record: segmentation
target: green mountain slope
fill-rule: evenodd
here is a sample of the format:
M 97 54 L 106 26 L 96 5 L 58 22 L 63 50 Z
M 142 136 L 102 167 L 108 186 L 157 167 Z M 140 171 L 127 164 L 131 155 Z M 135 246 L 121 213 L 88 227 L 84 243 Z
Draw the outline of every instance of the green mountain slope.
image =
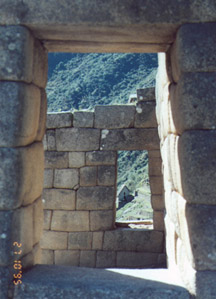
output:
M 130 94 L 135 93 L 137 88 L 141 88 L 154 86 L 155 82 L 155 77 L 157 65 L 157 54 L 98 54 L 94 53 L 88 54 L 51 54 L 49 56 L 49 75 L 47 87 L 48 103 L 48 111 L 64 111 L 76 109 L 93 109 L 96 104 L 108 105 L 115 103 L 127 103 Z M 62 61 L 59 60 L 62 56 Z

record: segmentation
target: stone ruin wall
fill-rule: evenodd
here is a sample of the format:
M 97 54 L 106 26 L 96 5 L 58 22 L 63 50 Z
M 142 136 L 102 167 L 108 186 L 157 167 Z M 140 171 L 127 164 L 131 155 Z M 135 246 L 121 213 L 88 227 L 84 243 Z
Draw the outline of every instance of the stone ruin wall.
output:
M 27 28 L 18 26 L 5 27 L 1 25 L 0 30 L 1 49 L 0 78 L 0 103 L 1 107 L 0 124 L 1 128 L 0 133 L 0 168 L 1 178 L 0 191 L 1 195 L 0 206 L 0 276 L 2 284 L 4 288 L 0 295 L 1 298 L 7 298 L 6 292 L 7 292 L 6 282 L 10 280 L 10 287 L 12 278 L 11 269 L 7 269 L 6 265 L 13 265 L 14 257 L 12 244 L 15 242 L 22 242 L 22 252 L 20 259 L 24 268 L 40 262 L 41 256 L 40 240 L 42 235 L 43 223 L 43 211 L 42 200 L 44 164 L 43 139 L 46 127 L 46 111 L 47 109 L 45 88 L 47 75 L 47 52 L 39 41 L 33 37 Z
M 216 87 L 215 83 L 216 75 L 216 58 L 215 54 L 216 34 L 216 23 L 207 23 L 205 24 L 189 24 L 181 26 L 178 32 L 174 43 L 166 54 L 159 53 L 159 68 L 156 80 L 156 113 L 158 124 L 158 130 L 160 138 L 160 146 L 163 165 L 162 167 L 165 191 L 164 195 L 166 211 L 165 221 L 166 233 L 166 251 L 168 259 L 168 268 L 174 272 L 179 271 L 184 282 L 191 294 L 196 294 L 197 298 L 214 298 L 216 293 L 213 286 L 216 278 L 216 261 L 215 257 L 216 239 L 215 235 L 216 223 L 216 170 L 216 129 Z
M 166 260 L 164 249 L 164 212 L 163 189 L 159 143 L 156 126 L 154 89 L 138 90 L 144 100 L 140 101 L 136 105 L 96 106 L 94 112 L 78 111 L 73 113 L 47 113 L 47 129 L 44 141 L 45 153 L 45 176 L 43 197 L 44 201 L 44 230 L 41 242 L 43 264 L 53 264 L 92 267 L 126 267 L 130 268 L 155 267 L 165 266 Z M 151 199 L 153 210 L 154 229 L 149 230 L 124 228 L 115 228 L 115 211 L 117 172 L 117 150 L 148 150 L 149 158 L 149 176 L 151 191 Z
M 32 266 L 40 262 L 40 247 L 39 242 L 41 238 L 43 213 L 41 198 L 43 186 L 43 153 L 42 140 L 45 129 L 46 107 L 45 91 L 47 70 L 47 50 L 56 51 L 138 52 L 166 52 L 160 55 L 156 94 L 158 127 L 163 164 L 162 168 L 164 181 L 166 215 L 165 219 L 166 235 L 166 248 L 169 268 L 178 270 L 188 290 L 199 299 L 208 298 L 215 299 L 216 261 L 215 255 L 216 241 L 215 235 L 216 227 L 216 155 L 215 105 L 216 39 L 216 7 L 214 1 L 177 1 L 174 6 L 172 0 L 158 0 L 155 6 L 150 0 L 141 6 L 139 0 L 134 7 L 131 0 L 124 0 L 125 6 L 121 5 L 121 1 L 104 2 L 101 6 L 96 5 L 96 1 L 75 1 L 79 9 L 74 9 L 69 0 L 65 0 L 63 6 L 57 1 L 52 1 L 52 14 L 49 10 L 49 2 L 41 0 L 39 7 L 34 0 L 23 1 L 5 0 L 1 0 L 0 22 L 1 57 L 0 68 L 0 126 L 0 167 L 1 179 L 0 190 L 2 195 L 0 202 L 0 298 L 13 298 L 12 274 L 11 270 L 14 260 L 11 244 L 15 241 L 22 242 L 22 253 L 20 257 L 24 268 Z M 27 296 L 27 289 L 16 288 L 17 298 L 24 298 L 23 293 Z M 88 14 L 90 4 L 92 9 L 92 14 Z M 45 287 L 40 284 L 42 293 Z M 75 35 L 79 28 L 79 36 Z

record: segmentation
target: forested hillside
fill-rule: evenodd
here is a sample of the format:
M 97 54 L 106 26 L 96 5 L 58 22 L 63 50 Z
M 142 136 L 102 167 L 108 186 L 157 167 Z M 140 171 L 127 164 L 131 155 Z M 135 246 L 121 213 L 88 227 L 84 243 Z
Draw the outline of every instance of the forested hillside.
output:
M 130 94 L 135 93 L 137 88 L 141 88 L 154 86 L 155 82 L 155 77 L 157 65 L 157 54 L 97 54 L 93 53 L 89 54 L 68 54 L 64 53 L 54 54 L 49 54 L 49 67 L 47 91 L 48 97 L 48 111 L 66 111 L 76 109 L 93 109 L 96 104 L 108 105 L 114 103 L 127 103 Z

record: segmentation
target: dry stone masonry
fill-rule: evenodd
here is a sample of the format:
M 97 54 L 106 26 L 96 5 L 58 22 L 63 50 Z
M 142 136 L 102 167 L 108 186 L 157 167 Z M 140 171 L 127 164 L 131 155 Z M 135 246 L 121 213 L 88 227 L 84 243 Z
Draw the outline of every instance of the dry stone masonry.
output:
M 81 297 L 110 298 L 110 294 L 124 298 L 137 298 L 137 293 L 157 298 L 190 298 L 182 287 L 176 293 L 167 281 L 162 284 L 155 281 L 150 287 L 146 279 L 127 281 L 124 291 L 103 279 L 98 284 L 94 284 L 101 269 L 88 269 L 89 288 L 84 288 L 86 275 L 80 267 L 75 271 L 63 266 L 39 265 L 22 274 L 22 284 L 14 288 L 12 283 L 14 258 L 12 244 L 16 241 L 22 242 L 23 250 L 20 257 L 24 268 L 31 267 L 40 262 L 40 246 L 43 214 L 41 196 L 43 185 L 43 152 L 42 141 L 45 129 L 46 109 L 45 89 L 47 72 L 47 51 L 90 52 L 160 52 L 156 89 L 156 105 L 164 188 L 165 210 L 166 251 L 170 273 L 179 272 L 190 295 L 200 299 L 214 299 L 216 295 L 216 237 L 215 155 L 216 145 L 215 121 L 216 23 L 216 2 L 211 0 L 178 0 L 137 1 L 131 0 L 90 0 L 40 1 L 40 6 L 36 0 L 0 0 L 0 104 L 0 195 L 0 295 L 1 299 L 16 298 L 68 298 Z M 83 207 L 83 197 L 86 189 L 95 186 L 85 186 L 89 176 L 92 184 L 97 184 L 96 190 L 103 188 L 112 188 L 111 181 L 101 175 L 99 184 L 98 169 L 116 165 L 100 164 L 110 159 L 88 154 L 95 151 L 102 156 L 104 151 L 114 152 L 126 147 L 126 139 L 131 138 L 129 149 L 141 148 L 145 138 L 145 147 L 156 164 L 159 146 L 154 149 L 156 134 L 152 137 L 152 129 L 141 128 L 139 114 L 132 125 L 131 118 L 120 117 L 125 127 L 119 127 L 119 121 L 115 118 L 115 128 L 101 128 L 99 117 L 96 125 L 95 110 L 94 115 L 77 114 L 73 121 L 73 128 L 69 117 L 67 126 L 50 128 L 47 137 L 50 167 L 46 169 L 47 186 L 56 186 L 56 193 L 63 189 L 65 196 L 58 194 L 56 203 L 45 212 L 52 221 L 45 224 L 50 244 L 56 244 L 56 238 L 61 239 L 55 254 L 56 263 L 62 261 L 62 251 L 78 245 L 80 249 L 70 249 L 73 259 L 84 265 L 93 263 L 95 254 L 95 263 L 102 267 L 103 261 L 112 260 L 121 265 L 126 260 L 133 260 L 134 252 L 144 255 L 140 247 L 150 250 L 137 242 L 137 250 L 130 244 L 130 251 L 125 251 L 125 238 L 137 239 L 132 233 L 112 228 L 103 232 L 93 227 L 99 223 L 101 212 L 111 212 L 107 219 L 114 215 L 108 199 L 108 209 L 95 210 L 95 200 L 86 211 Z M 152 196 L 152 208 L 162 211 L 161 190 Z M 70 232 L 71 227 L 79 226 L 80 219 L 87 219 L 81 232 L 86 234 L 83 243 L 78 231 Z M 162 234 L 156 227 L 157 214 L 154 223 L 155 229 L 144 236 L 153 242 L 156 234 Z M 93 133 L 89 139 L 91 147 L 80 148 L 87 137 L 86 128 Z M 67 231 L 51 230 L 52 226 L 61 228 L 59 222 L 65 225 Z M 122 275 L 116 275 L 114 280 L 122 283 Z M 47 252 L 47 259 L 54 263 L 54 257 Z M 98 165 L 87 165 L 87 161 L 97 161 Z M 84 190 L 79 196 L 79 211 L 77 207 L 77 194 Z M 156 270 L 150 280 L 158 279 Z M 61 203 L 63 209 L 53 209 Z M 151 182 L 158 186 L 157 177 Z M 70 140 L 64 137 L 68 135 L 73 141 L 73 148 Z M 52 176 L 54 165 L 58 171 Z M 63 188 L 61 184 L 69 184 L 69 188 Z M 158 249 L 152 242 L 152 246 L 158 254 Z M 55 121 L 61 123 L 61 115 Z M 107 118 L 106 126 L 112 125 Z M 150 166 L 152 173 L 157 170 Z M 62 177 L 73 178 L 67 181 Z M 75 139 L 79 132 L 81 138 Z M 90 215 L 94 218 L 92 223 Z M 74 274 L 73 279 L 68 278 Z
M 133 105 L 96 106 L 94 112 L 84 111 L 61 113 L 47 113 L 47 129 L 44 141 L 45 151 L 45 176 L 43 197 L 44 201 L 44 231 L 41 243 L 42 249 L 42 263 L 91 267 L 130 267 L 134 268 L 163 266 L 165 262 L 164 247 L 163 222 L 164 210 L 163 191 L 159 145 L 155 112 L 154 88 L 137 91 L 143 95 L 143 100 Z M 139 150 L 147 149 L 149 153 L 149 171 L 152 196 L 152 203 L 154 211 L 154 230 L 140 230 L 116 228 L 115 219 L 117 172 L 117 158 L 118 150 Z M 146 96 L 150 90 L 152 95 L 151 100 Z

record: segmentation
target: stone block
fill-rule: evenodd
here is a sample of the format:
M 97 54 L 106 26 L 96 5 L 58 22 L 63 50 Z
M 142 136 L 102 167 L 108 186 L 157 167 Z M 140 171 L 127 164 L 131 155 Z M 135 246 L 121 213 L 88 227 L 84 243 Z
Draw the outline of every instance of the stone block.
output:
M 210 299 L 216 297 L 216 287 L 215 283 L 216 277 L 216 271 L 197 271 L 196 276 L 196 297 L 199 298 L 205 298 Z
M 53 186 L 53 180 L 54 170 L 50 168 L 46 168 L 45 170 L 44 168 L 44 188 L 52 188 Z
M 79 210 L 102 210 L 113 209 L 115 198 L 115 189 L 112 187 L 97 186 L 93 187 L 80 187 L 78 191 L 77 192 L 77 199 L 76 208 Z
M 115 165 L 117 162 L 117 153 L 114 151 L 94 151 L 92 152 L 87 152 L 86 155 L 86 164 L 89 165 Z
M 137 103 L 136 108 L 135 118 L 134 127 L 137 128 L 157 128 L 157 124 L 155 110 L 155 102 L 153 101 L 141 101 Z
M 83 186 L 96 186 L 97 182 L 97 167 L 93 166 L 85 166 L 87 167 L 82 167 L 80 170 L 80 185 Z
M 41 240 L 41 248 L 43 249 L 56 250 L 61 249 L 65 249 L 67 248 L 68 240 L 68 233 L 64 232 L 60 232 L 54 231 L 44 230 L 43 233 Z
M 35 39 L 34 42 L 34 47 L 33 66 L 33 83 L 38 86 L 42 88 L 45 88 L 47 83 L 48 65 L 48 58 L 47 51 L 39 40 Z
M 16 149 L 8 148 L 0 148 L 0 170 L 1 176 L 0 193 L 5 195 L 0 199 L 0 209 L 13 209 L 21 205 L 21 203 L 27 204 L 32 202 L 41 195 L 43 187 L 43 171 L 44 167 L 43 162 L 43 148 L 41 143 L 35 143 L 30 146 L 26 147 L 21 147 Z
M 103 250 L 126 251 L 151 252 L 149 253 L 159 253 L 163 252 L 163 233 L 158 231 L 149 230 L 145 230 L 139 229 L 141 230 L 125 229 L 115 229 L 117 230 L 107 231 L 104 233 L 104 237 Z
M 40 241 L 43 230 L 43 207 L 42 200 L 43 199 L 39 198 L 33 203 L 33 243 L 34 245 Z
M 91 249 L 92 245 L 92 232 L 72 232 L 74 233 L 69 233 L 68 248 L 68 249 L 72 249 L 85 250 Z
M 148 158 L 150 159 L 153 158 L 151 159 L 157 158 L 161 158 L 161 156 L 160 149 L 156 150 L 149 150 L 148 153 Z
M 50 151 L 55 151 L 56 149 L 56 141 L 55 134 L 55 130 L 48 130 L 46 131 L 47 145 L 47 150 Z
M 68 164 L 69 164 L 68 160 L 69 160 L 67 152 L 50 152 L 46 151 L 45 154 L 45 168 L 68 168 Z
M 153 210 L 164 210 L 165 206 L 164 207 L 164 202 L 163 195 L 152 195 L 151 198 L 151 202 Z
M 92 248 L 92 249 L 97 250 L 101 250 L 103 245 L 103 239 L 104 233 L 102 232 L 93 232 Z
M 150 150 L 159 149 L 159 139 L 157 131 L 157 129 L 136 129 L 130 128 L 132 129 L 125 129 L 107 130 L 103 130 L 102 132 L 101 147 L 100 145 L 101 150 Z
M 137 100 L 140 101 L 155 101 L 155 89 L 156 88 L 153 87 L 149 88 L 137 89 Z
M 117 252 L 117 262 L 116 266 L 120 268 L 153 268 L 157 267 L 158 261 L 157 263 L 158 258 L 158 254 L 156 253 L 135 252 Z
M 107 129 L 128 128 L 133 127 L 134 123 L 135 107 L 132 105 L 111 105 L 109 106 L 96 106 L 95 109 L 95 127 L 98 128 Z
M 94 268 L 96 263 L 96 251 L 81 251 L 80 254 L 80 266 L 83 267 L 87 267 Z
M 79 182 L 79 173 L 77 169 L 55 169 L 54 174 L 54 187 L 57 188 L 66 188 L 71 189 L 75 187 Z
M 209 72 L 216 71 L 216 55 L 214 50 L 214 46 L 216 42 L 215 29 L 216 31 L 216 23 L 208 23 L 204 24 L 186 24 L 182 25 L 178 31 L 177 35 L 176 40 L 173 47 L 172 46 L 171 57 L 173 76 L 176 83 L 182 74 L 186 72 L 190 73 L 195 72 Z
M 1 51 L 0 74 L 0 80 L 19 81 L 24 81 L 28 83 L 32 82 L 33 68 L 33 46 L 34 42 L 32 36 L 30 32 L 26 27 L 20 26 L 1 26 L 0 29 Z
M 44 189 L 43 193 L 43 197 L 45 200 L 44 207 L 45 209 L 58 210 L 74 210 L 75 208 L 75 191 L 71 190 L 60 189 L 56 189 L 52 188 L 54 189 Z
M 85 152 L 69 152 L 69 167 L 72 168 L 77 168 L 81 167 L 85 165 Z
M 93 127 L 94 119 L 94 114 L 93 112 L 85 111 L 75 111 L 73 115 L 73 126 L 76 127 L 91 128 Z
M 188 130 L 201 129 L 215 129 L 215 124 L 214 120 L 216 117 L 216 103 L 216 89 L 215 84 L 216 76 L 216 72 L 208 72 L 204 73 L 184 73 L 181 77 L 176 86 L 172 86 L 170 98 L 171 104 L 172 115 L 175 129 L 180 136 L 184 131 Z
M 158 255 L 157 266 L 159 268 L 167 268 L 167 258 L 166 253 L 162 253 Z
M 112 251 L 97 251 L 96 266 L 98 268 L 109 268 L 116 267 L 116 252 Z
M 0 295 L 1 299 L 8 299 L 9 297 L 9 287 L 11 286 L 12 274 L 8 267 L 0 267 Z
M 21 258 L 21 262 L 23 269 L 24 269 L 34 266 L 32 265 L 40 264 L 41 262 L 41 249 L 39 243 L 37 243 L 33 248 L 33 250 L 32 251 Z
M 65 250 L 55 250 L 54 252 L 54 256 L 55 264 L 57 265 L 74 266 L 79 266 L 80 253 L 79 251 Z
M 68 112 L 49 112 L 47 115 L 47 121 L 46 125 L 47 129 L 54 129 L 58 128 L 71 127 L 72 125 L 72 113 Z
M 42 251 L 41 264 L 54 264 L 54 251 L 52 250 L 43 249 Z
M 41 94 L 40 108 L 39 123 L 36 138 L 35 140 L 38 141 L 43 141 L 44 135 L 46 131 L 46 126 L 47 108 L 47 100 L 46 93 L 44 89 L 42 89 L 40 90 Z
M 214 234 L 216 227 L 216 221 L 215 216 L 216 210 L 216 206 L 206 205 L 187 204 L 185 200 L 186 203 L 182 205 L 179 201 L 178 205 L 180 226 L 180 233 L 182 241 L 187 251 L 187 255 L 192 267 L 197 270 L 216 270 L 216 261 L 215 252 L 216 242 Z
M 63 128 L 61 129 L 57 129 L 56 132 L 56 140 L 57 150 L 60 151 L 87 151 L 98 150 L 99 148 L 100 130 L 91 128 Z
M 148 166 L 149 172 L 149 176 L 158 176 L 162 175 L 162 169 L 161 171 L 162 165 L 162 161 L 160 157 L 158 158 L 154 157 L 156 158 L 150 158 L 149 156 L 149 162 Z
M 84 231 L 89 231 L 89 212 L 87 211 L 54 211 L 53 213 L 51 227 L 52 230 L 61 231 L 75 232 Z
M 7 264 L 12 264 L 14 259 L 13 252 L 15 247 L 11 245 L 15 242 L 22 243 L 22 248 L 21 257 L 31 251 L 33 247 L 33 206 L 29 205 L 28 207 L 7 211 L 0 211 L 0 245 L 1 249 L 0 254 L 0 266 L 9 265 Z
M 108 186 L 112 186 L 115 185 L 116 181 L 116 173 L 117 171 L 115 166 L 110 166 L 104 165 L 102 166 L 98 166 L 98 185 Z
M 216 165 L 216 158 L 215 154 L 216 148 L 216 131 L 211 130 L 209 131 L 200 131 L 196 130 L 194 131 L 190 131 L 184 132 L 182 136 L 179 139 L 178 151 L 179 155 L 180 169 L 182 182 L 183 196 L 189 203 L 205 204 L 209 204 L 216 205 L 216 199 L 215 195 L 216 191 L 216 171 L 215 173 Z
M 26 171 L 22 170 L 21 168 L 22 173 L 22 177 L 25 191 L 23 197 L 23 205 L 27 205 L 32 203 L 35 199 L 40 197 L 42 193 L 43 188 L 44 174 L 44 154 L 42 142 L 36 142 L 29 146 L 24 148 L 23 149 L 21 153 L 24 157 L 26 166 Z
M 163 231 L 164 231 L 164 211 L 154 211 L 153 214 L 153 220 L 154 230 Z
M 44 209 L 43 213 L 44 212 L 43 228 L 45 230 L 49 230 L 51 226 L 51 222 L 52 212 L 53 211 L 49 210 Z
M 97 231 L 113 229 L 114 227 L 114 211 L 112 210 L 108 210 L 106 211 L 90 211 L 90 230 L 93 231 Z
M 150 184 L 151 194 L 156 195 L 164 194 L 163 193 L 164 189 L 163 188 L 163 177 L 161 176 L 150 176 L 149 178 Z
M 1 128 L 0 135 L 0 147 L 11 147 L 24 146 L 32 143 L 36 138 L 37 133 L 38 129 L 40 112 L 40 97 L 41 99 L 40 89 L 32 85 L 19 82 L 14 82 L 0 81 L 0 104 L 1 108 L 0 113 L 0 124 Z

